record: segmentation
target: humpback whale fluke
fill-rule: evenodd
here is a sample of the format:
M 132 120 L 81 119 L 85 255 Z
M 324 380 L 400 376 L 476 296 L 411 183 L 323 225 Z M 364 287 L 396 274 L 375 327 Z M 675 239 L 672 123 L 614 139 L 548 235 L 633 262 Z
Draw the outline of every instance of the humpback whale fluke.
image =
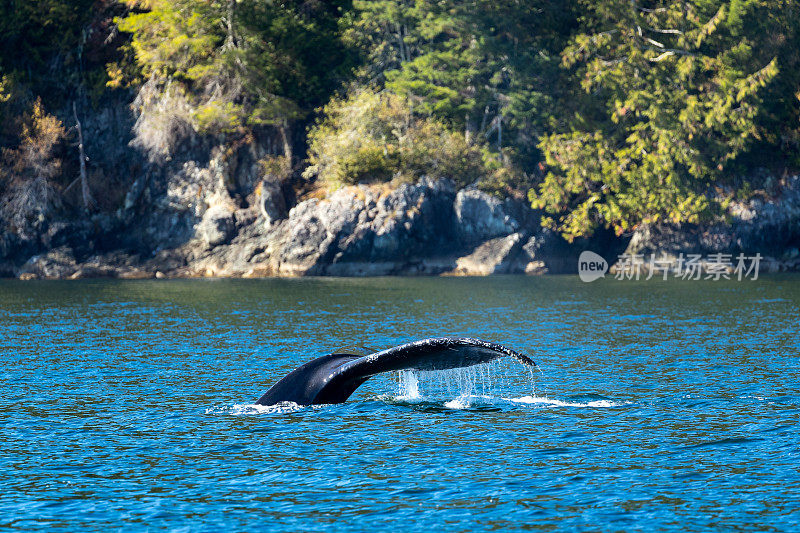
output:
M 362 383 L 371 377 L 381 373 L 400 370 L 441 370 L 471 366 L 491 361 L 504 356 L 509 356 L 526 365 L 536 366 L 535 362 L 528 357 L 501 345 L 473 338 L 461 337 L 440 337 L 420 340 L 373 353 L 364 353 L 356 349 L 343 349 L 313 360 L 299 367 L 277 382 L 256 403 L 260 405 L 270 405 L 288 401 L 303 405 L 344 403 Z

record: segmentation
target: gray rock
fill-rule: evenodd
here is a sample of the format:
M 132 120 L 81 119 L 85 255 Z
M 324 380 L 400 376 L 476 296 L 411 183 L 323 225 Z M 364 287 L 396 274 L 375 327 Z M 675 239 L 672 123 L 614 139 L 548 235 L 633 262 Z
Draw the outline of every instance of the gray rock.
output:
M 17 250 L 19 239 L 15 234 L 9 231 L 0 231 L 0 259 L 12 256 Z
M 523 233 L 515 233 L 510 235 L 489 240 L 476 247 L 474 251 L 467 256 L 457 259 L 456 267 L 451 274 L 457 275 L 480 276 L 513 272 L 515 268 L 515 259 L 522 247 L 523 239 Z
M 393 262 L 342 262 L 328 265 L 325 271 L 326 275 L 333 276 L 357 277 L 372 276 L 383 276 L 395 274 L 402 271 L 405 265 L 403 263 Z
M 82 265 L 77 268 L 75 272 L 70 275 L 69 279 L 101 278 L 114 278 L 118 276 L 117 268 L 109 265 L 92 266 L 86 265 Z
M 640 226 L 634 233 L 625 254 L 654 255 L 668 260 L 677 258 L 681 253 L 706 255 L 716 253 L 738 254 L 743 253 L 749 255 L 760 253 L 764 256 L 782 257 L 800 241 L 800 176 L 785 178 L 781 191 L 772 198 L 755 197 L 747 201 L 735 201 L 728 207 L 728 223 L 715 222 L 697 225 L 688 223 L 681 226 L 666 224 Z
M 335 252 L 334 245 L 341 233 L 353 227 L 360 211 L 364 208 L 363 202 L 345 190 L 336 191 L 328 200 L 311 199 L 300 203 L 289 212 L 284 239 L 279 254 L 279 271 L 287 275 L 321 274 L 324 259 L 329 257 Z
M 235 232 L 235 221 L 234 216 L 230 209 L 222 205 L 217 205 L 207 210 L 197 228 L 196 233 L 207 245 L 213 247 L 229 242 Z
M 582 238 L 570 243 L 559 234 L 549 229 L 540 228 L 535 234 L 531 236 L 523 246 L 518 260 L 522 265 L 522 271 L 531 274 L 547 273 L 552 274 L 576 274 L 580 253 L 587 250 L 595 252 L 606 258 L 611 265 L 618 254 L 622 253 L 628 244 L 628 239 L 618 237 L 610 230 L 599 228 L 591 238 Z
M 415 184 L 403 184 L 393 191 L 376 198 L 374 193 L 365 195 L 366 211 L 358 218 L 358 224 L 352 234 L 341 241 L 341 255 L 336 257 L 336 261 L 401 261 L 406 262 L 415 257 L 439 253 L 453 247 L 452 208 L 455 188 L 450 180 L 433 180 L 423 179 Z
M 9 278 L 16 277 L 16 269 L 14 263 L 11 261 L 4 261 L 0 260 L 0 278 Z
M 476 189 L 463 189 L 456 195 L 454 207 L 456 226 L 459 236 L 464 243 L 474 243 L 513 233 L 520 229 L 520 223 L 509 214 L 505 204 L 497 198 Z
M 19 277 L 49 279 L 66 279 L 75 273 L 78 267 L 72 249 L 68 247 L 61 247 L 49 251 L 44 254 L 31 257 L 20 269 L 19 273 Z
M 454 270 L 456 266 L 457 257 L 445 256 L 436 256 L 432 257 L 426 257 L 421 259 L 417 262 L 410 265 L 407 271 L 408 274 L 421 275 L 436 275 L 445 274 Z
M 268 228 L 277 221 L 287 216 L 285 200 L 279 184 L 271 180 L 262 180 L 260 190 L 258 201 L 260 212 L 264 219 L 266 227 Z
M 291 210 L 280 231 L 284 234 L 279 247 L 279 272 L 289 275 L 330 274 L 339 275 L 394 272 L 403 271 L 413 258 L 441 252 L 453 243 L 452 206 L 455 194 L 453 184 L 448 180 L 422 180 L 415 184 L 402 184 L 396 189 L 387 191 L 375 187 L 359 186 L 340 189 L 324 200 L 313 199 L 300 203 Z M 365 268 L 366 263 L 375 263 L 375 267 Z
M 186 264 L 186 259 L 185 254 L 182 250 L 170 249 L 158 251 L 154 256 L 143 265 L 145 269 L 154 272 L 157 270 L 164 271 L 172 271 L 184 267 Z

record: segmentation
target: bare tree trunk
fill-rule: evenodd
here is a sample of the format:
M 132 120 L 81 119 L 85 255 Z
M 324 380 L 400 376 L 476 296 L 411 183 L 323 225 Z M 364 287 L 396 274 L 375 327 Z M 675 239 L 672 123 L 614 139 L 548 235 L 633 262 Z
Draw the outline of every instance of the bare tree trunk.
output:
M 80 163 L 80 175 L 81 189 L 84 208 L 87 212 L 93 203 L 93 201 L 89 187 L 86 170 L 86 159 L 83 140 L 81 123 L 78 118 L 76 108 L 75 102 L 73 102 L 73 112 L 76 123 L 76 129 L 78 136 L 78 144 Z
M 234 22 L 235 14 L 236 0 L 228 0 L 227 5 L 227 22 L 226 20 L 227 32 L 225 46 L 227 48 L 231 48 L 237 46 L 237 39 L 236 39 Z
M 396 22 L 395 26 L 397 37 L 398 44 L 401 63 L 405 63 L 409 61 L 410 58 L 407 55 L 405 47 L 403 31 L 401 25 Z
M 488 135 L 485 129 L 486 127 L 487 119 L 489 115 L 490 108 L 488 103 L 485 107 L 480 126 L 478 130 L 480 134 Z
M 291 133 L 289 125 L 287 119 L 283 119 L 279 127 L 279 131 L 283 142 L 283 149 L 284 155 L 287 160 L 287 163 L 290 169 L 292 165 L 293 153 L 291 139 Z
M 498 131 L 497 144 L 498 150 L 501 150 L 502 146 L 502 127 L 503 117 L 501 113 L 498 118 Z

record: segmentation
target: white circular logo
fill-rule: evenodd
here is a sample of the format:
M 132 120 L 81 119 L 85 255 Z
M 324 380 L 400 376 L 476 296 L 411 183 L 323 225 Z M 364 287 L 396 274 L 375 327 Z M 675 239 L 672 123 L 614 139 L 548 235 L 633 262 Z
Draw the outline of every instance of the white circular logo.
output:
M 605 274 L 608 270 L 608 264 L 604 258 L 593 252 L 589 251 L 585 251 L 580 254 L 578 262 L 578 271 L 580 279 L 585 282 L 590 282 L 605 276 Z

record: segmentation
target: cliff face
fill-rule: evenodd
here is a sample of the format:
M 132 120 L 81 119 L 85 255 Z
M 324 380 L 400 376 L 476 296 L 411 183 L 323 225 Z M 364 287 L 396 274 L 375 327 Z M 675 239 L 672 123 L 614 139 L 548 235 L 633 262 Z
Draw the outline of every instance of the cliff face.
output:
M 324 199 L 310 198 L 287 209 L 287 195 L 278 185 L 266 182 L 257 184 L 253 192 L 240 202 L 233 198 L 220 175 L 213 174 L 220 167 L 213 157 L 205 167 L 186 162 L 159 187 L 163 193 L 153 199 L 152 188 L 131 195 L 115 227 L 120 227 L 106 234 L 106 241 L 118 239 L 119 249 L 79 257 L 68 243 L 35 256 L 13 270 L 15 275 L 27 278 L 73 278 L 103 276 L 130 278 L 219 276 L 228 277 L 327 275 L 344 276 L 419 274 L 488 275 L 498 273 L 539 273 L 564 270 L 566 256 L 576 256 L 579 247 L 567 245 L 557 236 L 541 230 L 537 214 L 523 201 L 498 199 L 475 189 L 456 190 L 451 180 L 423 180 L 397 187 L 360 185 L 341 189 Z M 131 251 L 156 245 L 149 254 Z M 146 201 L 138 211 L 132 205 Z
M 628 240 L 600 232 L 590 240 L 567 244 L 561 237 L 539 227 L 539 215 L 524 200 L 501 200 L 473 188 L 457 190 L 452 181 L 421 178 L 417 183 L 397 185 L 363 185 L 341 188 L 324 199 L 314 198 L 296 202 L 292 188 L 266 176 L 259 162 L 275 149 L 268 143 L 251 143 L 234 150 L 224 144 L 189 139 L 180 151 L 184 157 L 139 163 L 141 168 L 115 212 L 96 214 L 88 218 L 59 220 L 45 224 L 32 254 L 33 245 L 19 246 L 20 238 L 5 230 L 0 237 L 1 273 L 6 276 L 49 279 L 95 277 L 204 277 L 420 275 L 485 275 L 505 273 L 574 273 L 579 252 L 588 248 L 611 259 L 622 253 L 668 258 L 691 253 L 762 253 L 766 271 L 800 269 L 800 177 L 786 178 L 773 198 L 757 197 L 729 205 L 727 222 L 679 227 L 643 225 Z M 128 173 L 137 166 L 123 158 Z
M 149 102 L 143 89 L 129 109 L 123 102 L 110 101 L 79 114 L 88 158 L 88 181 L 96 202 L 87 215 L 78 197 L 70 198 L 66 190 L 62 207 L 22 228 L 0 227 L 0 275 L 26 278 L 254 276 L 433 274 L 475 275 L 572 271 L 579 248 L 540 228 L 538 215 L 525 200 L 501 200 L 474 189 L 457 190 L 452 180 L 421 178 L 417 183 L 345 187 L 325 197 L 297 201 L 294 185 L 266 162 L 279 160 L 284 148 L 281 138 L 267 132 L 246 138 L 197 136 L 184 124 L 163 125 L 158 103 Z M 65 125 L 70 125 L 67 109 L 60 114 Z

